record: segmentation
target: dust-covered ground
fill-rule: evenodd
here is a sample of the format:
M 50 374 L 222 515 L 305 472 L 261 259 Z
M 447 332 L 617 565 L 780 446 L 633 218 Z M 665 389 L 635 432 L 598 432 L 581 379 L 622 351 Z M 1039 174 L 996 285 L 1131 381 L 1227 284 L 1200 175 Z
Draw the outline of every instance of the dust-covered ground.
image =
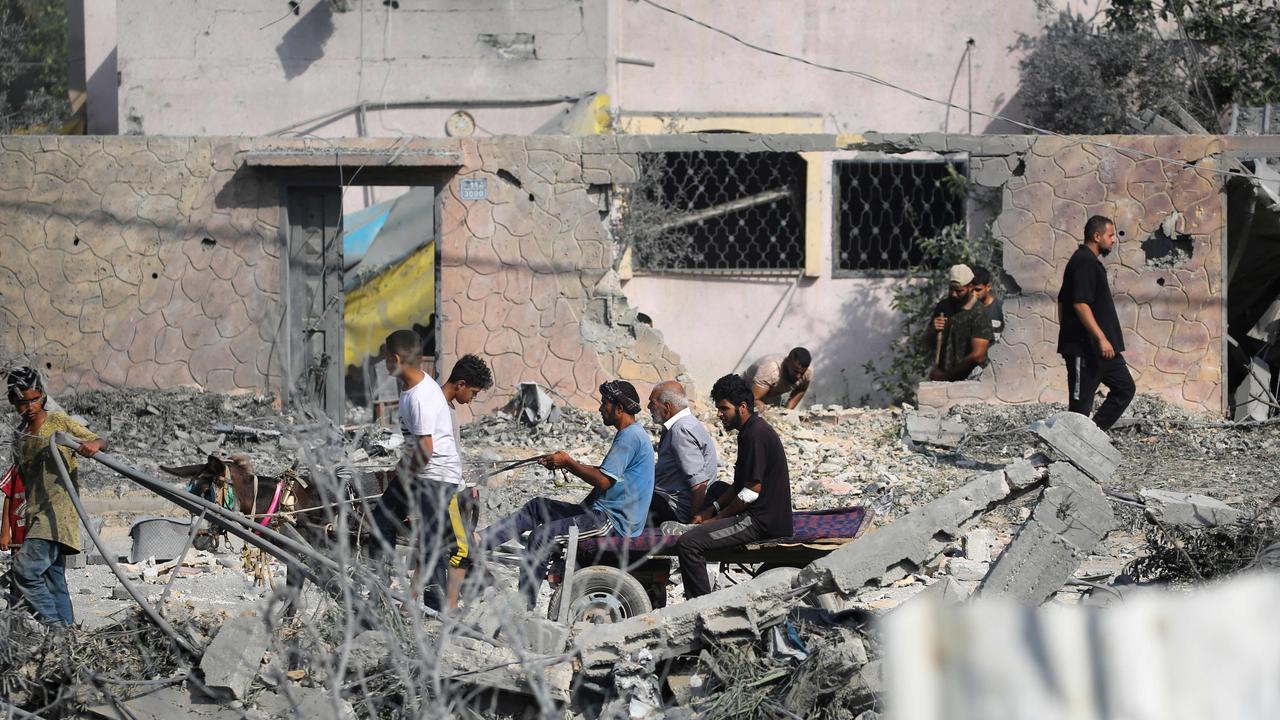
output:
M 1038 451 L 1054 454 L 1027 426 L 1066 408 L 1058 404 L 1014 406 L 968 405 L 949 413 L 969 426 L 970 434 L 957 448 L 939 449 L 903 441 L 904 410 L 816 406 L 798 411 L 772 410 L 765 415 L 783 440 L 790 466 L 794 506 L 802 510 L 866 504 L 876 506 L 878 527 L 961 486 L 976 473 L 1000 467 Z M 395 431 L 373 426 L 334 427 L 313 418 L 282 413 L 265 398 L 185 392 L 94 391 L 57 397 L 64 407 L 109 441 L 110 451 L 125 462 L 181 488 L 186 481 L 162 474 L 160 467 L 199 463 L 209 454 L 247 457 L 260 475 L 271 476 L 295 464 L 326 467 L 340 463 L 364 473 L 390 466 L 397 456 Z M 1124 458 L 1109 490 L 1170 489 L 1209 495 L 1251 513 L 1280 495 L 1280 424 L 1234 425 L 1212 417 L 1190 416 L 1149 397 L 1139 397 L 1110 437 Z M 588 463 L 601 461 L 613 435 L 596 413 L 564 408 L 561 421 L 531 427 L 502 412 L 483 417 L 461 429 L 466 477 L 481 488 L 481 528 L 538 495 L 573 501 L 585 496 L 589 488 L 577 479 L 530 465 L 511 472 L 493 472 L 508 463 L 561 449 Z M 205 635 L 212 635 L 223 620 L 277 602 L 270 585 L 250 576 L 241 565 L 241 542 L 209 554 L 194 553 L 177 569 L 146 561 L 123 567 L 148 598 Z M 76 677 L 77 657 L 109 668 L 109 638 L 156 640 L 115 578 L 102 564 L 68 570 L 68 582 L 83 632 L 56 657 L 68 679 Z M 104 537 L 114 554 L 129 555 L 128 526 L 141 517 L 184 513 L 93 461 L 80 460 L 80 478 L 87 507 L 108 522 Z M 1147 550 L 1147 527 L 1134 507 L 1116 504 L 1117 524 L 1074 574 L 1081 583 L 1058 594 L 1061 602 L 1079 602 L 1087 592 L 1086 583 L 1110 583 Z M 864 592 L 846 606 L 854 611 L 884 612 L 946 577 L 968 591 L 977 585 L 972 561 L 966 571 L 958 564 L 968 551 L 958 538 L 953 547 L 927 566 L 891 586 Z M 792 689 L 780 692 L 777 658 L 738 655 L 727 648 L 708 661 L 729 664 L 751 679 L 735 685 L 750 698 L 781 703 L 795 712 Z M 870 637 L 831 625 L 828 619 L 811 626 L 795 619 L 805 638 L 828 654 L 786 683 L 824 676 L 837 664 L 863 667 L 845 656 Z M 995 554 L 1009 543 L 1037 498 L 1031 495 L 995 508 L 970 528 L 993 532 Z M 325 619 L 331 605 L 315 588 L 307 586 L 305 623 L 323 630 L 325 653 L 346 647 L 359 631 Z M 182 663 L 171 656 L 133 653 L 118 677 L 182 672 Z M 736 449 L 735 437 L 721 429 L 705 406 L 694 408 L 718 444 L 721 480 L 730 480 Z M 464 609 L 479 617 L 510 612 L 487 608 L 515 576 L 502 576 L 495 585 L 464 597 Z M 873 708 L 871 681 L 848 684 L 844 708 Z M 678 702 L 728 710 L 729 693 L 697 698 L 685 696 Z M 688 677 L 716 677 L 704 659 L 686 664 Z M 254 685 L 257 698 L 274 698 L 279 694 L 265 674 Z M 812 716 L 856 718 L 833 705 Z M 716 577 L 720 585 L 743 578 L 735 570 Z M 668 602 L 683 599 L 676 573 Z M 379 691 L 394 699 L 405 688 L 392 684 Z M 0 460 L 8 463 L 8 433 L 0 441 Z M 646 415 L 641 419 L 656 443 L 655 423 Z M 549 594 L 545 590 L 537 610 L 545 615 Z M 326 688 L 325 680 L 302 680 L 314 688 Z M 390 715 L 360 710 L 358 716 Z M 44 697 L 25 684 L 31 698 Z M 101 685 L 101 678 L 75 681 Z

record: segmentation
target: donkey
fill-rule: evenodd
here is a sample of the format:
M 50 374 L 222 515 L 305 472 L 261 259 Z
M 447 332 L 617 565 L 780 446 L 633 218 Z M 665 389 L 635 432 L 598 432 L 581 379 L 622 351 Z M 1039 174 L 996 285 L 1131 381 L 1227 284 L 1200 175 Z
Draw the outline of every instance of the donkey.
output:
M 336 497 L 322 492 L 317 483 L 292 468 L 276 477 L 260 477 L 255 474 L 248 459 L 243 457 L 223 458 L 210 454 L 205 463 L 177 467 L 161 466 L 162 470 L 174 476 L 190 478 L 192 493 L 221 505 L 234 504 L 234 509 L 254 520 L 289 535 L 295 530 L 300 539 L 321 550 L 332 536 L 332 520 L 339 511 L 338 505 L 347 503 L 357 513 L 361 513 L 363 505 L 353 487 L 348 473 L 342 468 L 336 473 L 343 486 Z M 216 527 L 208 532 L 201 543 L 198 536 L 197 547 L 211 548 L 226 531 Z M 287 585 L 292 589 L 299 589 L 303 583 L 300 572 L 287 572 Z M 234 503 L 226 502 L 226 494 L 229 487 L 234 496 Z

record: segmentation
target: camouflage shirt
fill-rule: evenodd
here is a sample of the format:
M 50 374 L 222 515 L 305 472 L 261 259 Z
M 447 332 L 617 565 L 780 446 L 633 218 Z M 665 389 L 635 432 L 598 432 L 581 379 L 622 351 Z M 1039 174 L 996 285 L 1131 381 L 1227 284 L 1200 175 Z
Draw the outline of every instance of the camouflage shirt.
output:
M 27 539 L 43 539 L 57 542 L 64 546 L 65 552 L 76 553 L 81 552 L 80 522 L 71 499 L 60 478 L 49 448 L 50 437 L 57 432 L 65 432 L 82 441 L 96 440 L 97 436 L 64 413 L 50 412 L 39 429 L 33 433 L 27 431 L 26 427 L 19 427 L 15 432 L 13 451 L 18 472 L 26 486 L 27 508 L 26 519 Z M 76 455 L 70 448 L 58 446 L 73 486 L 79 491 Z
M 991 321 L 981 305 L 976 304 L 973 308 L 962 310 L 947 319 L 947 323 L 943 333 L 943 342 L 940 369 L 946 372 L 956 367 L 971 350 L 971 339 L 976 337 L 992 342 L 994 337 Z

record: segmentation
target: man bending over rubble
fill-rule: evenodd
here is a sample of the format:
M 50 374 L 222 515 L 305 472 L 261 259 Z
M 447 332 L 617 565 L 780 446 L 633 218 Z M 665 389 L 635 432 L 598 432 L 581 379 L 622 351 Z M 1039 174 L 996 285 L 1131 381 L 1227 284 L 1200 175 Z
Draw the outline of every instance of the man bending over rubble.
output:
M 749 385 L 752 391 L 757 410 L 762 410 L 767 406 L 782 406 L 783 395 L 788 395 L 786 405 L 787 409 L 795 409 L 803 398 L 812 382 L 811 355 L 805 347 L 795 347 L 784 357 L 780 355 L 772 355 L 761 357 L 752 364 L 742 376 Z
M 31 605 L 39 622 L 50 627 L 71 627 L 74 623 L 73 608 L 65 577 L 65 557 L 81 552 L 80 521 L 69 494 L 58 474 L 49 445 L 51 436 L 57 432 L 67 433 L 82 441 L 78 453 L 88 458 L 105 447 L 105 442 L 63 412 L 49 412 L 45 406 L 45 389 L 38 373 L 25 367 L 8 372 L 8 399 L 22 419 L 14 435 L 13 450 L 16 468 L 26 487 L 26 537 L 13 562 L 13 571 L 24 598 Z M 58 446 L 72 486 L 78 488 L 77 464 L 70 449 Z
M 454 403 L 469 404 L 478 392 L 492 385 L 491 372 L 477 356 L 469 355 L 459 359 L 443 389 L 421 369 L 422 343 L 416 332 L 401 329 L 387 337 L 385 362 L 389 373 L 400 380 L 399 416 L 405 438 L 404 453 L 390 476 L 385 490 L 373 514 L 375 536 L 369 546 L 374 563 L 381 564 L 384 554 L 394 551 L 396 535 L 410 515 L 416 553 L 413 586 L 422 589 L 424 604 L 435 611 L 456 610 L 459 590 L 469 563 L 469 536 L 458 501 L 463 479 L 452 408 Z
M 648 408 L 655 422 L 662 426 L 662 433 L 658 448 L 654 474 L 654 490 L 649 509 L 650 524 L 654 526 L 666 521 L 689 522 L 694 510 L 702 508 L 709 481 L 714 480 L 718 469 L 717 454 L 714 442 L 703 424 L 691 413 L 685 388 L 677 381 L 666 381 L 655 386 L 650 394 Z
M 685 596 L 690 599 L 712 592 L 706 566 L 706 553 L 711 550 L 740 546 L 767 538 L 789 537 L 793 532 L 791 493 L 788 467 L 782 443 L 773 428 L 755 412 L 755 400 L 751 389 L 741 376 L 730 374 L 718 379 L 710 391 L 718 416 L 726 431 L 738 430 L 738 450 L 732 487 L 693 517 L 694 527 L 679 537 L 678 554 Z
M 528 557 L 521 567 L 521 586 L 532 608 L 545 575 L 549 551 L 553 545 L 565 543 L 570 526 L 578 526 L 580 539 L 614 534 L 626 537 L 637 537 L 643 530 L 654 483 L 654 458 L 649 436 L 635 418 L 641 410 L 638 392 L 630 382 L 614 379 L 600 385 L 601 400 L 599 411 L 605 425 L 618 429 L 609 450 L 600 466 L 582 464 L 562 450 L 543 456 L 538 463 L 552 470 L 563 469 L 584 481 L 593 488 L 581 504 L 536 497 L 516 512 L 491 524 L 480 537 L 483 547 L 493 548 L 524 533 L 529 533 L 525 546 Z

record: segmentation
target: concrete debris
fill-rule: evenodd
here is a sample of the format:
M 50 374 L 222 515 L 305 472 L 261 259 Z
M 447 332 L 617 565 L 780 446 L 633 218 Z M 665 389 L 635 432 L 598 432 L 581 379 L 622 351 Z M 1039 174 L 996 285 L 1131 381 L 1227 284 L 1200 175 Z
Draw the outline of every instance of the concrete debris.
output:
M 1145 515 L 1152 520 L 1163 524 L 1187 527 L 1210 527 L 1238 523 L 1245 514 L 1216 499 L 1202 495 L 1162 490 L 1141 490 L 1138 495 L 1146 506 Z
M 995 532 L 987 528 L 978 528 L 963 534 L 963 545 L 965 556 L 969 560 L 981 562 L 990 562 L 998 546 L 999 542 Z
M 815 593 L 838 591 L 850 596 L 864 587 L 885 585 L 915 572 L 942 551 L 946 543 L 957 538 L 964 523 L 986 512 L 1019 491 L 1010 485 L 1003 469 L 976 476 L 966 485 L 815 561 L 803 569 L 796 581 L 797 586 L 816 584 Z
M 227 621 L 206 649 L 200 663 L 205 685 L 216 691 L 226 691 L 232 698 L 242 699 L 247 696 L 252 682 L 257 675 L 263 657 L 267 649 L 269 637 L 264 619 L 254 612 L 248 611 Z
M 557 423 L 561 421 L 563 417 L 562 411 L 554 403 L 550 395 L 540 386 L 536 383 L 530 382 L 522 382 L 518 384 L 515 402 L 515 408 L 516 414 L 526 425 L 535 426 L 544 422 Z
M 720 644 L 743 640 L 760 640 L 768 628 L 782 622 L 803 591 L 793 591 L 786 574 L 753 579 L 700 597 L 611 624 L 594 625 L 577 636 L 574 643 L 580 652 L 583 673 L 595 676 L 608 674 L 614 665 L 647 649 L 657 662 L 695 652 L 709 642 Z
M 652 655 L 646 650 L 642 650 L 634 656 L 624 659 L 615 666 L 612 672 L 615 697 L 602 708 L 601 716 L 629 720 L 655 720 L 664 717 L 662 698 Z
M 1100 429 L 1086 416 L 1070 412 L 1061 412 L 1047 419 L 1032 424 L 1031 429 L 1071 462 L 1099 483 L 1108 483 L 1123 459 L 1104 431 Z
M 984 580 L 991 566 L 991 562 L 974 560 L 962 557 L 950 559 L 946 567 L 947 573 L 956 580 L 970 582 Z
M 1116 523 L 1110 504 L 1099 486 L 1068 463 L 1054 463 L 1050 468 L 1048 485 L 1028 521 L 995 563 L 978 591 L 981 596 L 1005 596 L 1022 603 L 1039 604 L 1047 599 L 1067 582 L 1090 551 Z
M 114 705 L 106 704 L 91 707 L 86 711 L 93 717 L 99 717 L 111 720 L 172 720 L 179 717 L 194 720 L 240 720 L 245 717 L 244 713 L 179 686 L 160 688 Z
M 573 667 L 567 660 L 539 665 L 534 663 L 524 664 L 529 654 L 502 647 L 494 647 L 478 641 L 455 636 L 449 638 L 447 645 L 441 648 L 439 658 L 442 678 L 447 685 L 481 688 L 511 693 L 527 697 L 546 697 L 560 704 L 568 702 L 573 676 Z
M 945 448 L 954 448 L 961 444 L 969 433 L 969 428 L 963 421 L 952 418 L 941 418 L 912 412 L 906 414 L 903 430 L 903 437 L 915 443 L 920 443 Z
M 322 688 L 304 687 L 291 682 L 284 682 L 276 690 L 264 692 L 255 698 L 258 709 L 258 717 L 265 717 L 274 720 L 293 720 L 297 718 L 307 718 L 311 720 L 356 720 L 357 716 L 350 703 Z

